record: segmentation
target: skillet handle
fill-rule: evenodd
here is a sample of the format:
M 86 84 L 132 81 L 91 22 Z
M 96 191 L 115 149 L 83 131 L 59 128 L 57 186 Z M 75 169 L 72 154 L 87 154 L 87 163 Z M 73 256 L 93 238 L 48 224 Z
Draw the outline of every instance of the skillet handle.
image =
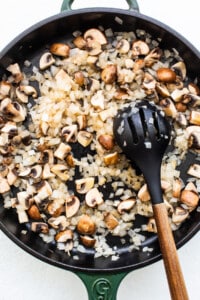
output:
M 122 272 L 114 274 L 104 274 L 106 273 L 100 274 L 95 274 L 79 272 L 74 273 L 81 279 L 85 286 L 87 290 L 88 294 L 88 300 L 116 300 L 117 292 L 119 286 L 122 280 L 128 273 L 129 272 Z
M 181 268 L 179 261 L 175 243 L 169 222 L 166 207 L 164 203 L 160 203 L 158 204 L 154 204 L 153 207 L 154 215 L 156 222 L 159 240 L 161 251 L 163 258 L 169 286 L 172 300 L 189 300 L 189 299 Z
M 68 11 L 72 10 L 72 7 L 71 7 L 73 3 L 76 0 L 63 0 L 62 6 L 61 7 L 61 11 Z M 129 10 L 132 10 L 140 12 L 139 11 L 139 7 L 137 1 L 138 0 L 126 0 L 126 1 L 129 6 Z

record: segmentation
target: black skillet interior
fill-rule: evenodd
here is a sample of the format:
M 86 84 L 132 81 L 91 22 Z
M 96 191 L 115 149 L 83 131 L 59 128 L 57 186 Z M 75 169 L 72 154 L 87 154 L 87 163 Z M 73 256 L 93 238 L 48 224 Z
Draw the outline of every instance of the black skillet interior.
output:
M 124 11 L 117 9 L 86 9 L 62 13 L 47 19 L 37 24 L 23 33 L 7 46 L 2 52 L 0 56 L 0 77 L 5 73 L 5 69 L 10 63 L 19 62 L 24 72 L 30 72 L 23 64 L 25 59 L 29 60 L 37 66 L 40 55 L 52 42 L 65 41 L 71 40 L 73 31 L 79 30 L 83 31 L 89 28 L 101 25 L 105 28 L 111 28 L 115 31 L 128 31 L 138 29 L 144 29 L 156 38 L 158 37 L 162 38 L 161 48 L 176 48 L 186 63 L 189 77 L 196 78 L 198 74 L 200 54 L 191 44 L 178 34 L 168 27 L 157 21 L 136 12 Z M 19 225 L 16 213 L 12 210 L 3 209 L 3 201 L 0 201 L 0 227 L 12 240 L 26 251 L 42 260 L 59 267 L 75 271 L 102 272 L 114 272 L 131 270 L 142 267 L 160 259 L 161 255 L 157 239 L 155 235 L 150 233 L 146 234 L 146 240 L 143 245 L 153 248 L 153 251 L 149 253 L 141 250 L 136 250 L 132 252 L 128 252 L 128 244 L 122 245 L 116 241 L 116 238 L 110 238 L 109 242 L 111 246 L 117 245 L 120 253 L 120 257 L 117 261 L 113 261 L 109 258 L 102 258 L 94 259 L 92 251 L 86 251 L 86 253 L 78 253 L 80 260 L 74 260 L 64 252 L 57 249 L 54 244 L 47 244 L 43 242 L 39 236 L 29 231 L 24 235 L 23 230 L 27 230 L 26 225 Z M 188 241 L 200 228 L 200 212 L 194 211 L 191 216 L 174 234 L 178 248 Z M 181 168 L 182 175 L 186 180 L 185 172 L 187 168 L 195 159 L 193 155 L 189 154 L 186 161 Z M 145 220 L 139 217 L 136 222 L 139 226 Z M 122 23 L 116 21 L 116 17 L 120 19 Z

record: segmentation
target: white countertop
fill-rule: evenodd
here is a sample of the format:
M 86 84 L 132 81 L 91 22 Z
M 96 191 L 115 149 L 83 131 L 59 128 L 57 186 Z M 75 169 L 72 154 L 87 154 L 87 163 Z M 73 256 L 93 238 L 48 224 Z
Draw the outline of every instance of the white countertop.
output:
M 44 263 L 33 257 L 18 247 L 0 231 L 0 300 L 47 300 L 61 300 L 65 299 L 72 300 L 87 300 L 87 293 L 80 279 L 72 273 Z M 60 11 L 62 0 L 5 0 L 1 6 L 0 17 L 0 51 L 15 37 L 21 32 L 33 24 Z M 178 1 L 170 0 L 166 1 L 154 0 L 138 0 L 141 12 L 154 18 L 172 27 L 188 39 L 196 48 L 200 50 L 199 26 L 199 10 L 197 6 L 198 1 L 194 0 L 186 1 Z M 131 272 L 122 282 L 119 288 L 117 300 L 166 300 L 170 299 L 162 261 L 160 261 L 150 266 Z M 200 233 L 198 233 L 185 245 L 178 251 L 180 260 L 190 296 L 190 300 L 200 300 L 200 294 L 199 284 L 200 276 Z M 126 0 L 103 0 L 99 1 L 95 0 L 75 0 L 73 8 L 83 7 L 83 2 L 85 7 L 99 6 L 98 2 L 101 2 L 101 6 L 108 7 L 116 7 L 116 1 L 119 8 L 127 8 Z

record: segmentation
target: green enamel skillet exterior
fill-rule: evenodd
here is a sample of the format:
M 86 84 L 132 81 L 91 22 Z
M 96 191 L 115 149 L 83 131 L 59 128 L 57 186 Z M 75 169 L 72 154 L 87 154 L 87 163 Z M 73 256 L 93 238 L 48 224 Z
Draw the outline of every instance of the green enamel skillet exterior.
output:
M 0 75 L 2 75 L 6 66 L 14 61 L 23 60 L 26 55 L 30 53 L 30 59 L 36 60 L 35 55 L 40 55 L 41 51 L 41 41 L 47 44 L 59 37 L 67 30 L 71 32 L 79 28 L 83 29 L 88 26 L 97 26 L 100 19 L 105 26 L 115 26 L 115 29 L 124 29 L 117 24 L 112 21 L 116 15 L 123 19 L 127 30 L 141 25 L 145 30 L 149 30 L 152 34 L 156 33 L 163 38 L 164 42 L 163 47 L 171 46 L 178 47 L 180 53 L 185 61 L 190 62 L 189 75 L 196 77 L 199 71 L 200 54 L 190 43 L 170 28 L 157 21 L 138 13 L 139 9 L 136 0 L 126 0 L 129 6 L 129 10 L 125 11 L 118 9 L 86 9 L 74 11 L 70 8 L 75 0 L 64 0 L 62 6 L 62 11 L 68 11 L 54 17 L 54 16 L 33 26 L 31 30 L 29 30 L 18 37 L 0 53 Z M 153 247 L 153 251 L 150 255 L 141 251 L 137 251 L 132 254 L 126 249 L 121 249 L 122 255 L 119 261 L 113 262 L 107 258 L 94 260 L 90 253 L 82 254 L 80 261 L 77 262 L 56 250 L 54 245 L 45 245 L 38 236 L 31 234 L 23 235 L 22 230 L 28 228 L 17 225 L 17 219 L 13 212 L 4 210 L 0 200 L 0 227 L 5 233 L 12 240 L 23 249 L 39 259 L 51 264 L 71 271 L 78 275 L 84 283 L 87 289 L 89 300 L 115 300 L 118 287 L 123 278 L 132 270 L 143 267 L 161 259 L 161 256 L 156 235 L 148 236 L 148 242 L 147 246 Z M 179 247 L 186 243 L 200 228 L 200 214 L 195 211 L 191 218 L 174 234 L 177 245 Z M 186 165 L 183 166 L 183 173 L 194 160 L 191 156 L 188 156 Z M 62 23 L 67 19 L 67 24 Z M 176 44 L 174 42 L 175 38 Z

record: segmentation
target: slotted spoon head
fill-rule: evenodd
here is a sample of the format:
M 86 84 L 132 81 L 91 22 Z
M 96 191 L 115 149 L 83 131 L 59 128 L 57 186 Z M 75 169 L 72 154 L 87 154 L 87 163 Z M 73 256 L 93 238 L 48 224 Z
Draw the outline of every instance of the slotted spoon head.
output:
M 139 102 L 134 106 L 130 106 L 120 111 L 115 118 L 114 121 L 113 127 L 115 139 L 117 143 L 123 151 L 128 158 L 138 166 L 146 178 L 148 173 L 152 174 L 152 170 L 156 168 L 160 168 L 161 161 L 168 145 L 170 138 L 170 133 L 171 129 L 169 123 L 165 117 L 163 112 L 154 105 L 145 100 L 140 102 Z

